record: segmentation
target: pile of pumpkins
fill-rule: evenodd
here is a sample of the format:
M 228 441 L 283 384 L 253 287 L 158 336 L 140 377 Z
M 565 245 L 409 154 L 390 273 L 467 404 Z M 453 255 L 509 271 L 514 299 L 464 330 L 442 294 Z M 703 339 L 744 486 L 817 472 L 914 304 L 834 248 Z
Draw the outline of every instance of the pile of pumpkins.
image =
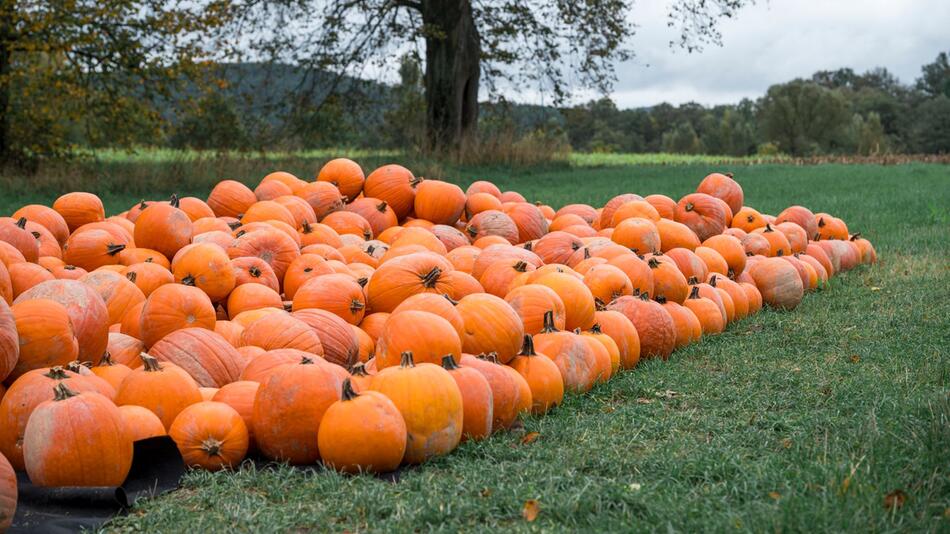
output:
M 29 205 L 0 220 L 0 514 L 0 531 L 10 521 L 16 493 L 14 470 L 24 470 L 40 486 L 101 486 L 121 484 L 130 467 L 134 441 L 167 434 L 175 441 L 188 465 L 211 470 L 238 466 L 248 453 L 294 464 L 322 463 L 344 472 L 382 472 L 451 452 L 461 441 L 483 439 L 514 424 L 521 413 L 542 414 L 561 403 L 565 392 L 582 393 L 649 358 L 668 358 L 674 350 L 719 332 L 764 306 L 790 310 L 835 274 L 876 260 L 874 247 L 833 216 L 793 205 L 774 217 L 744 205 L 742 187 L 729 175 L 711 174 L 679 202 L 663 195 L 619 194 L 600 208 L 576 203 L 556 209 L 479 180 L 465 190 L 451 183 L 419 178 L 400 165 L 385 165 L 366 176 L 357 162 L 340 158 L 327 163 L 312 182 L 281 171 L 267 175 L 254 190 L 234 180 L 221 181 L 204 201 L 193 197 L 141 202 L 108 218 L 99 197 L 82 191 L 63 195 L 50 206 Z

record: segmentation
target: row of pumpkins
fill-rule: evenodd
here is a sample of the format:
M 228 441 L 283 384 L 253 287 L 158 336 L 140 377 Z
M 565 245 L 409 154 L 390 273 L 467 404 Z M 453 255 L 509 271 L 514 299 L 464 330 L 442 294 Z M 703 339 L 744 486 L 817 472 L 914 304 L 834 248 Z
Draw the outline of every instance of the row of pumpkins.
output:
M 554 209 L 480 180 L 464 191 L 452 183 L 418 178 L 400 165 L 386 165 L 366 176 L 356 162 L 341 158 L 327 163 L 311 183 L 283 171 L 267 175 L 254 190 L 236 181 L 219 182 L 205 202 L 193 197 L 141 202 L 120 214 L 106 218 L 101 200 L 91 193 L 66 193 L 51 206 L 29 205 L 0 220 L 0 459 L 0 529 L 10 521 L 16 493 L 13 469 L 25 470 L 34 484 L 45 486 L 120 485 L 130 468 L 133 441 L 166 434 L 176 442 L 187 464 L 211 470 L 239 465 L 249 452 L 295 464 L 323 463 L 344 472 L 387 471 L 452 451 L 464 439 L 482 439 L 513 424 L 522 412 L 542 414 L 561 402 L 565 392 L 582 392 L 649 357 L 668 358 L 673 350 L 713 334 L 768 305 L 789 310 L 835 274 L 875 260 L 875 249 L 834 216 L 794 206 L 773 217 L 743 205 L 742 187 L 728 175 L 711 174 L 679 202 L 662 195 L 619 194 L 599 209 L 579 203 Z

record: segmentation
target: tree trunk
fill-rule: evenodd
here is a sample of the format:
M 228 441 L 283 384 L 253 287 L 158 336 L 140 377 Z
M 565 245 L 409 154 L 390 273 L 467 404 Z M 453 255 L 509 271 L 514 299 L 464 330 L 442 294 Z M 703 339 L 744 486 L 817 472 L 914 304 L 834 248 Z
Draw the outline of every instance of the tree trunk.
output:
M 478 92 L 480 69 L 480 40 L 475 24 L 470 0 L 422 0 L 422 19 L 427 29 L 426 40 L 425 90 L 427 106 L 427 134 L 431 147 L 438 150 L 457 148 L 465 138 L 475 131 L 478 115 Z

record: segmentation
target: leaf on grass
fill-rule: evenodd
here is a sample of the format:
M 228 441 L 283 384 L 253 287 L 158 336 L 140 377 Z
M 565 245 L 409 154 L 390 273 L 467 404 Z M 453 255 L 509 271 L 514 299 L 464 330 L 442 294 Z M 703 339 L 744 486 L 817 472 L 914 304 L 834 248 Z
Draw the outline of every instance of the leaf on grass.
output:
M 869 289 L 872 291 L 879 291 L 882 289 L 879 287 L 873 286 Z
M 790 438 L 786 438 L 782 440 L 782 444 L 785 449 L 788 449 L 792 447 L 793 443 L 793 442 Z
M 901 508 L 904 504 L 907 498 L 905 493 L 902 490 L 898 489 L 887 494 L 884 498 L 884 508 L 891 510 L 895 510 Z
M 521 438 L 521 444 L 526 445 L 530 444 L 536 441 L 540 437 L 540 433 L 535 431 L 536 432 L 529 432 Z
M 855 354 L 853 355 L 851 355 L 850 359 L 852 363 L 856 363 L 860 362 L 861 359 L 859 355 Z
M 491 496 L 493 492 L 490 488 L 483 488 L 480 492 L 480 496 L 484 498 L 490 497 Z
M 653 403 L 653 400 L 648 398 L 641 397 L 637 399 L 637 403 L 640 404 L 649 404 Z
M 768 493 L 768 496 L 774 500 L 778 500 L 782 497 L 780 493 L 775 491 L 772 491 Z
M 522 511 L 522 515 L 525 520 L 529 522 L 534 522 L 540 512 L 540 508 L 539 503 L 536 499 L 530 499 L 524 502 Z
M 642 487 L 640 483 L 630 483 L 628 487 L 630 490 L 636 492 L 636 491 L 640 491 L 641 487 Z
M 671 399 L 680 396 L 680 393 L 672 390 L 666 390 L 664 391 L 655 392 L 655 396 L 661 398 L 667 398 Z
M 790 370 L 793 372 L 801 372 L 801 368 L 797 367 L 795 367 Z
M 851 478 L 852 477 L 848 476 L 843 479 L 839 493 L 843 494 L 846 493 L 850 485 L 851 481 Z

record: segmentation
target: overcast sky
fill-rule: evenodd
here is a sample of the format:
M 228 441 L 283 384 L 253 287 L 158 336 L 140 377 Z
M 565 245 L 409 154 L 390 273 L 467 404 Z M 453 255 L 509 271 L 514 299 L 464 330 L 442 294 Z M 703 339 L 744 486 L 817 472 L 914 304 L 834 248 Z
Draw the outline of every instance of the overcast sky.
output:
M 742 9 L 736 18 L 720 24 L 723 47 L 708 46 L 702 52 L 689 54 L 683 49 L 670 47 L 669 42 L 677 37 L 676 30 L 666 27 L 668 0 L 638 0 L 629 16 L 639 27 L 631 43 L 638 57 L 618 67 L 618 78 L 612 97 L 621 108 L 647 106 L 665 101 L 675 104 L 691 101 L 707 104 L 732 103 L 744 97 L 759 97 L 773 84 L 808 76 L 817 70 L 850 67 L 859 72 L 878 66 L 886 67 L 907 84 L 919 77 L 921 64 L 932 62 L 940 50 L 950 50 L 950 0 L 759 0 L 758 4 Z

